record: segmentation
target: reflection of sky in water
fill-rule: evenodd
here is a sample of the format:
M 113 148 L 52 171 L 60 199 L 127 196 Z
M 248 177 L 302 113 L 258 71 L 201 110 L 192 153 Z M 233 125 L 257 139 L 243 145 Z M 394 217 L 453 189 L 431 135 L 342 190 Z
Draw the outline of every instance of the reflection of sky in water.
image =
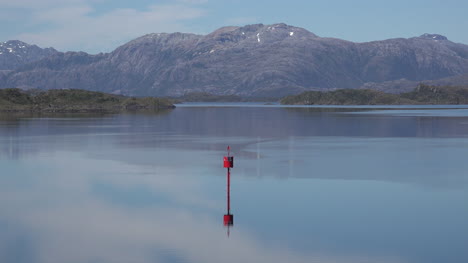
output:
M 179 108 L 164 115 L 126 115 L 89 118 L 9 119 L 0 123 L 0 262 L 464 262 L 468 260 L 468 210 L 466 206 L 468 195 L 467 163 L 464 159 L 468 154 L 466 118 L 376 116 L 340 114 L 336 112 L 302 109 L 262 108 L 237 108 L 207 109 Z M 236 222 L 229 240 L 222 225 L 222 216 L 225 212 L 225 171 L 220 164 L 227 144 L 231 144 L 236 158 L 233 172 L 232 207 Z

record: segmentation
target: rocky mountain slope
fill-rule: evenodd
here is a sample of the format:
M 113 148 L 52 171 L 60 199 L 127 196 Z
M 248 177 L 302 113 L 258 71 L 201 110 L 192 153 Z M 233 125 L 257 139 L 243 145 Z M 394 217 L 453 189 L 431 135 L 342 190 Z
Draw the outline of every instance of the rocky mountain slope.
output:
M 43 49 L 35 45 L 30 45 L 26 43 L 16 40 L 11 40 L 13 41 L 0 42 L 0 70 L 11 70 L 28 63 L 39 60 L 54 54 L 59 52 L 52 48 L 47 48 Z
M 282 96 L 309 90 L 324 90 L 348 88 L 377 88 L 385 82 L 385 89 L 392 89 L 392 82 L 416 83 L 429 80 L 435 80 L 468 74 L 468 46 L 451 42 L 441 35 L 425 34 L 421 36 L 407 39 L 402 38 L 362 43 L 355 43 L 338 39 L 320 37 L 304 29 L 283 24 L 267 25 L 258 24 L 241 27 L 227 27 L 221 28 L 208 35 L 201 35 L 177 33 L 169 34 L 149 34 L 136 39 L 107 54 L 91 55 L 81 52 L 56 53 L 37 61 L 27 63 L 0 77 L 0 87 L 10 87 L 51 89 L 64 88 L 78 88 L 130 95 L 178 96 L 191 92 L 205 92 L 221 95 L 262 96 Z

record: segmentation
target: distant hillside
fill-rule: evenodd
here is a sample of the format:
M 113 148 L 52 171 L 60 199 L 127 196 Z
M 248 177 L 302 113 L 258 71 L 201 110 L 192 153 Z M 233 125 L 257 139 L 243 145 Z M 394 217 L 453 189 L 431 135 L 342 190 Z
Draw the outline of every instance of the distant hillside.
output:
M 370 89 L 382 91 L 390 93 L 399 93 L 408 92 L 413 90 L 415 86 L 422 84 L 430 86 L 468 86 L 468 74 L 463 74 L 434 80 L 412 81 L 405 79 L 396 80 L 376 83 L 377 82 L 367 83 L 360 87 L 362 89 Z
M 179 101 L 184 102 L 239 102 L 243 100 L 240 96 L 234 95 L 216 95 L 204 92 L 192 92 L 194 93 L 189 93 L 182 96 L 175 98 Z
M 257 24 L 240 27 L 223 27 L 207 35 L 180 33 L 161 33 L 149 34 L 131 41 L 106 54 L 91 55 L 81 52 L 54 53 L 39 60 L 26 62 L 4 74 L 0 74 L 0 88 L 18 88 L 59 89 L 67 88 L 92 90 L 134 96 L 182 96 L 188 93 L 208 93 L 216 95 L 233 95 L 245 97 L 280 97 L 305 91 L 365 88 L 378 89 L 387 92 L 405 92 L 419 83 L 444 79 L 450 82 L 453 77 L 468 74 L 468 46 L 452 42 L 442 35 L 424 34 L 418 37 L 392 39 L 362 43 L 355 43 L 339 39 L 318 36 L 302 28 L 281 24 L 266 25 Z
M 35 90 L 25 91 L 18 89 L 0 89 L 0 111 L 17 111 L 52 112 L 102 112 L 128 110 L 150 110 L 171 108 L 175 106 L 169 100 L 151 97 L 143 98 L 134 98 L 97 92 L 82 90 L 55 90 L 43 91 Z
M 468 104 L 468 86 L 462 87 L 453 87 L 447 86 L 443 87 L 437 86 L 420 85 L 413 91 L 400 94 L 400 97 L 408 99 L 416 102 L 416 104 Z
M 311 91 L 305 92 L 298 95 L 285 97 L 281 100 L 281 104 L 294 105 L 403 105 L 424 104 L 433 105 L 438 104 L 442 105 L 455 104 L 468 104 L 468 87 L 445 87 L 420 85 L 412 91 L 399 94 L 395 94 L 385 93 L 381 91 L 360 89 L 348 90 L 339 90 L 327 92 Z

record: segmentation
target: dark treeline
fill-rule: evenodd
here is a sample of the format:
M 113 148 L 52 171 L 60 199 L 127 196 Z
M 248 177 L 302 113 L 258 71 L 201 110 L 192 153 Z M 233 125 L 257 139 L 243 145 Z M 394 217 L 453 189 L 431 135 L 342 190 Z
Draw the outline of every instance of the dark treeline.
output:
M 275 97 L 244 97 L 236 95 L 218 95 L 205 92 L 191 92 L 181 96 L 177 97 L 173 97 L 174 100 L 178 102 L 276 102 L 281 98 Z
M 423 105 L 425 104 L 430 105 L 441 104 L 439 105 L 456 104 L 468 104 L 468 87 L 434 86 L 432 86 L 422 84 L 413 90 L 414 91 L 398 94 L 392 94 L 374 90 L 364 89 L 344 89 L 326 92 L 316 91 L 309 91 L 296 95 L 284 97 L 281 101 L 281 104 L 294 105 Z
M 52 112 L 82 112 L 105 111 L 136 110 L 148 110 L 170 108 L 174 107 L 171 100 L 152 97 L 138 98 L 124 96 L 84 90 L 72 89 L 49 90 L 45 91 L 37 90 L 23 90 L 14 88 L 12 89 L 0 89 L 0 111 L 29 111 Z

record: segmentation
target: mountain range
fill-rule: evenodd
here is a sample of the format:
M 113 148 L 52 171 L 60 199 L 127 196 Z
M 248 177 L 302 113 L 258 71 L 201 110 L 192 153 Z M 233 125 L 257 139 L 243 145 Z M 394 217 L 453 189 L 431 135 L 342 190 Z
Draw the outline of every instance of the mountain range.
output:
M 17 40 L 13 40 L 1 43 L 0 41 L 0 71 L 5 70 L 9 70 L 17 68 L 32 61 L 36 61 L 41 59 L 52 55 L 58 53 L 58 51 L 52 48 L 47 48 L 43 49 L 35 45 L 30 45 L 26 43 Z
M 43 49 L 17 41 L 0 42 L 0 88 L 20 88 L 57 89 L 64 88 L 83 89 L 135 96 L 179 96 L 193 92 L 203 92 L 220 95 L 236 95 L 250 97 L 277 97 L 312 90 L 326 90 L 358 88 L 372 88 L 395 93 L 409 90 L 421 82 L 432 84 L 468 84 L 468 45 L 452 42 L 442 35 L 428 34 L 410 38 L 399 38 L 361 43 L 356 43 L 334 38 L 320 37 L 302 28 L 281 24 L 267 25 L 257 24 L 240 27 L 223 27 L 207 35 L 180 33 L 156 33 L 143 36 L 129 42 L 109 53 L 93 55 L 82 52 L 59 52 L 52 48 Z

